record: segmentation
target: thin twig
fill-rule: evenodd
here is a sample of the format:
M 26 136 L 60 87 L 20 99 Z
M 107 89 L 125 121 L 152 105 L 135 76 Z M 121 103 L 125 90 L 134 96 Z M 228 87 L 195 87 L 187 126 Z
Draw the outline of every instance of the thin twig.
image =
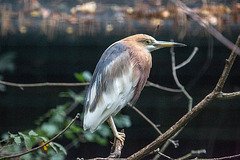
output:
M 156 152 L 160 155 L 170 160 L 174 160 L 174 159 L 167 155 L 161 152 L 160 152 L 159 148 L 154 151 Z
M 190 62 L 195 55 L 198 50 L 198 47 L 194 47 L 194 49 L 190 56 L 187 58 L 189 59 L 187 59 L 183 62 L 180 64 L 176 66 L 175 67 L 176 70 L 183 67 L 184 66 Z
M 0 80 L 0 84 L 6 85 L 7 86 L 18 87 L 23 90 L 25 86 L 26 87 L 37 87 L 52 86 L 61 86 L 65 87 L 66 85 L 66 87 L 71 86 L 86 86 L 90 84 L 88 82 L 84 83 L 52 83 L 48 82 L 40 83 L 26 84 L 16 83 L 8 82 Z
M 153 122 L 147 117 L 139 110 L 133 105 L 129 103 L 127 104 L 133 109 L 141 116 L 156 130 L 160 135 L 163 134 Z M 180 145 L 178 143 L 171 139 L 169 139 L 169 143 L 170 141 L 174 146 L 176 148 Z
M 196 160 L 225 160 L 229 159 L 227 160 L 235 158 L 240 157 L 240 154 L 236 154 L 236 155 L 227 156 L 216 158 L 207 158 L 205 159 L 199 158 Z
M 166 150 L 170 143 L 168 142 L 170 141 L 166 141 L 166 143 L 163 143 L 165 144 L 161 147 L 160 152 L 162 153 Z M 176 134 L 171 137 L 171 139 L 175 139 L 180 132 L 181 132 L 183 128 L 179 130 Z M 159 159 L 160 155 L 156 155 L 154 158 L 154 160 Z M 177 143 L 178 145 L 180 144 L 178 143 Z M 175 148 L 177 148 L 176 146 Z M 178 142 L 178 141 L 177 140 L 177 142 Z
M 185 95 L 188 99 L 189 101 L 188 106 L 188 110 L 189 112 L 192 108 L 192 100 L 193 102 L 192 98 L 185 89 L 183 85 L 179 82 L 176 72 L 175 63 L 175 54 L 173 46 L 170 50 L 172 63 L 172 72 L 175 82 L 177 85 Z
M 59 86 L 65 87 L 74 86 L 88 86 L 89 84 L 88 82 L 82 83 L 52 83 L 48 82 L 38 83 L 32 83 L 28 84 L 16 83 L 4 81 L 0 80 L 0 84 L 8 86 L 17 87 L 18 87 L 23 90 L 25 86 L 26 87 L 41 87 L 52 86 L 50 87 Z M 174 89 L 158 85 L 159 84 L 155 84 L 149 81 L 148 80 L 145 86 L 149 86 L 153 87 L 167 91 L 172 92 L 182 92 L 178 89 Z
M 2 159 L 6 159 L 19 157 L 29 153 L 37 150 L 43 147 L 51 142 L 64 133 L 76 120 L 77 119 L 81 118 L 80 117 L 80 114 L 78 113 L 75 117 L 68 125 L 66 128 L 65 128 L 58 134 L 54 137 L 43 144 L 32 149 L 28 151 L 14 155 L 0 157 L 0 160 Z
M 158 24 L 155 29 L 153 35 L 154 38 L 156 34 L 160 27 L 160 24 Z
M 191 157 L 195 157 L 200 155 L 201 154 L 206 154 L 206 150 L 205 149 L 202 149 L 198 150 L 193 150 L 189 153 L 181 157 L 176 159 L 177 160 L 189 160 Z
M 160 135 L 163 134 L 151 120 L 147 117 L 139 110 L 133 105 L 129 103 L 127 104 L 134 110 L 148 122 Z
M 174 92 L 181 92 L 181 90 L 179 89 L 174 89 L 162 86 L 159 85 L 151 82 L 149 81 L 148 80 L 145 86 L 149 87 L 149 86 L 157 88 L 165 91 Z

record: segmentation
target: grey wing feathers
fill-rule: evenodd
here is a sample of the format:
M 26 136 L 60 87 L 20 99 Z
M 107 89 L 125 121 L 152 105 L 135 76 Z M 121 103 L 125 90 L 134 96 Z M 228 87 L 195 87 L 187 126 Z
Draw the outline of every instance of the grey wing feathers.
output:
M 85 100 L 84 108 L 85 112 L 87 110 L 94 111 L 94 110 L 102 92 L 105 91 L 106 87 L 111 81 L 111 77 L 108 75 L 107 74 L 106 70 L 108 65 L 112 62 L 124 52 L 127 50 L 126 46 L 125 46 L 120 42 L 119 42 L 112 45 L 108 48 L 105 51 L 102 55 L 95 69 L 87 94 Z M 91 96 L 94 88 L 96 93 L 94 96 Z M 114 73 L 114 70 L 111 72 Z M 89 102 L 91 101 L 92 103 Z

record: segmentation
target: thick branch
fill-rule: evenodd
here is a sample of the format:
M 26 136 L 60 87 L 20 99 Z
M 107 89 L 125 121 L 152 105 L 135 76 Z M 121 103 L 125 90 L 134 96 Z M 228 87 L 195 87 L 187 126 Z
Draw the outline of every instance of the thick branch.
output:
M 211 93 L 207 96 L 199 103 L 189 112 L 186 114 L 177 122 L 163 134 L 158 137 L 151 143 L 139 151 L 135 153 L 127 158 L 129 160 L 138 160 L 144 157 L 150 153 L 152 151 L 156 149 L 162 145 L 164 143 L 171 137 L 175 135 L 179 130 L 185 126 L 196 116 L 207 106 L 213 101 L 214 94 L 212 93 Z
M 240 46 L 240 35 L 239 35 L 235 46 L 233 50 L 228 59 L 226 59 L 226 61 L 224 69 L 220 78 L 215 88 L 216 93 L 217 92 L 221 92 L 224 85 L 231 69 L 235 59 L 236 59 L 237 53 L 235 52 L 237 48 L 237 46 Z

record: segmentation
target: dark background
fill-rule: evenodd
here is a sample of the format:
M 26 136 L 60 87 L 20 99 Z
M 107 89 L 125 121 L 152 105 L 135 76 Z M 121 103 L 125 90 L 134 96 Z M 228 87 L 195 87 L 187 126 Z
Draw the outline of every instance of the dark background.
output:
M 86 32 L 84 35 L 74 34 L 77 27 L 75 24 L 67 23 L 63 23 L 63 28 L 69 26 L 75 30 L 73 34 L 67 34 L 64 29 L 55 31 L 53 38 L 49 38 L 49 35 L 42 33 L 40 28 L 41 18 L 32 18 L 32 28 L 29 25 L 27 34 L 22 34 L 18 31 L 9 31 L 7 34 L 0 37 L 0 55 L 10 52 L 16 52 L 16 57 L 14 61 L 16 68 L 13 72 L 3 72 L 4 81 L 20 83 L 57 82 L 77 82 L 74 76 L 76 72 L 80 73 L 86 70 L 93 71 L 97 62 L 104 51 L 111 43 L 136 33 L 142 33 L 153 35 L 155 27 L 140 23 L 138 19 L 128 19 L 128 23 L 133 23 L 135 30 L 127 30 L 125 24 L 119 27 L 118 23 L 107 18 L 98 19 L 101 27 L 94 34 Z M 207 151 L 206 157 L 218 157 L 240 153 L 240 107 L 240 99 L 239 99 L 217 101 L 212 104 L 192 121 L 185 128 L 177 138 L 179 141 L 180 145 L 176 150 L 172 144 L 166 151 L 166 154 L 176 158 L 188 153 L 192 150 L 203 149 Z M 180 82 L 185 86 L 188 92 L 193 98 L 193 104 L 196 104 L 210 92 L 213 90 L 223 69 L 225 62 L 231 51 L 208 34 L 194 22 L 190 20 L 189 25 L 195 26 L 200 31 L 193 35 L 194 31 L 189 31 L 183 38 L 179 38 L 176 28 L 170 21 L 154 34 L 157 40 L 167 40 L 174 39 L 175 41 L 187 44 L 186 48 L 175 48 L 177 65 L 185 60 L 191 53 L 195 46 L 199 47 L 199 51 L 189 64 L 177 71 Z M 28 88 L 21 90 L 15 87 L 7 87 L 5 92 L 0 92 L 0 134 L 8 131 L 15 132 L 29 129 L 34 126 L 33 121 L 46 112 L 57 105 L 64 103 L 65 99 L 58 97 L 59 92 L 65 91 L 70 88 L 77 92 L 82 91 L 85 87 L 50 87 Z M 188 102 L 183 94 L 167 92 L 150 87 L 145 87 L 136 105 L 141 111 L 155 123 L 161 125 L 160 130 L 165 131 L 187 112 L 187 106 Z M 122 152 L 122 157 L 128 156 L 145 146 L 155 139 L 158 135 L 156 131 L 141 117 L 135 111 L 127 107 L 121 112 L 130 116 L 132 121 L 132 127 L 124 129 L 127 135 L 124 148 Z M 152 82 L 171 88 L 177 88 L 171 73 L 171 56 L 167 48 L 152 52 L 153 61 L 153 65 L 149 79 Z M 83 143 L 80 147 L 69 150 L 68 159 L 74 159 L 76 156 L 88 158 L 95 157 L 107 157 L 111 145 L 104 147 L 91 143 Z M 224 88 L 225 92 L 239 91 L 240 87 L 240 74 L 239 70 L 240 66 L 240 60 L 238 56 Z M 229 30 L 221 31 L 223 35 L 233 42 L 235 42 L 240 31 L 238 23 L 228 25 Z M 107 22 L 117 26 L 112 32 L 106 32 L 102 26 Z M 52 3 L 44 1 L 40 1 L 43 7 L 51 8 Z M 196 77 L 202 72 L 203 68 L 207 66 L 206 63 L 209 64 L 206 71 L 197 79 Z M 108 6 L 115 4 L 106 1 L 97 1 Z M 75 5 L 76 1 L 69 1 L 66 5 L 67 7 Z M 129 3 L 124 1 L 122 5 L 135 5 L 139 2 Z M 12 25 L 16 27 L 17 19 L 12 19 Z M 82 106 L 79 106 L 79 112 L 82 112 Z M 15 6 L 14 0 L 11 5 Z M 194 79 L 196 83 L 192 83 Z

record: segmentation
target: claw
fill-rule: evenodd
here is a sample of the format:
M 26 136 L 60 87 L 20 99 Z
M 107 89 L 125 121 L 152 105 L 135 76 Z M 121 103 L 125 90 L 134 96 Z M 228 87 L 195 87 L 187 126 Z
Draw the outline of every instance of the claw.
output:
M 119 132 L 117 132 L 118 134 L 117 133 L 116 138 L 120 141 L 122 146 L 124 146 L 125 137 L 126 137 L 125 133 Z

